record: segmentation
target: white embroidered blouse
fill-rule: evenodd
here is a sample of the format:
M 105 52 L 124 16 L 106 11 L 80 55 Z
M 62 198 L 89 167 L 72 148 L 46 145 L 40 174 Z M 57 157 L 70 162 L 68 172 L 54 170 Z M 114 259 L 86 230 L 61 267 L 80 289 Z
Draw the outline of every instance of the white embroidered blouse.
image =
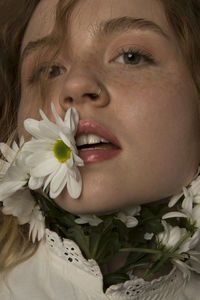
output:
M 62 242 L 57 234 L 46 229 L 46 236 L 40 244 L 39 248 L 35 254 L 28 260 L 15 267 L 8 275 L 6 279 L 1 278 L 0 283 L 0 300 L 33 300 L 37 299 L 42 300 L 104 300 L 108 299 L 115 300 L 200 300 L 200 275 L 192 273 L 190 280 L 184 279 L 182 273 L 175 268 L 167 275 L 153 281 L 147 282 L 134 276 L 128 281 L 124 283 L 110 286 L 104 294 L 103 287 L 102 274 L 100 268 L 94 260 L 87 261 L 82 255 L 80 249 L 73 241 L 66 239 Z

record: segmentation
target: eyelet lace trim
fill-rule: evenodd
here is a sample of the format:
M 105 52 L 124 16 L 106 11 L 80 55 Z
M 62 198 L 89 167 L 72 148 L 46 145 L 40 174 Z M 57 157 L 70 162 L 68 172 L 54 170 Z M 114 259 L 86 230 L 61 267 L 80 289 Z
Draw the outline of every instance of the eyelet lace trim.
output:
M 48 247 L 56 254 L 60 257 L 67 262 L 72 264 L 79 268 L 96 277 L 102 278 L 101 270 L 97 264 L 93 259 L 87 260 L 84 258 L 79 248 L 75 242 L 71 240 L 67 239 L 61 239 L 56 233 L 46 229 L 46 242 Z
M 182 273 L 174 267 L 171 272 L 167 275 L 154 280 L 150 282 L 144 280 L 135 276 L 132 276 L 132 279 L 124 283 L 111 286 L 107 289 L 106 294 L 111 299 L 129 300 L 127 299 L 135 300 L 163 300 L 170 296 L 174 298 L 167 298 L 168 299 L 176 299 L 173 297 L 180 288 L 183 288 L 187 281 L 187 279 L 184 279 Z
M 130 279 L 124 283 L 113 285 L 109 287 L 106 291 L 105 295 L 110 299 L 121 300 L 162 300 L 170 296 L 174 296 L 178 290 L 186 284 L 187 280 L 183 278 L 182 273 L 174 267 L 171 272 L 167 275 L 154 280 L 150 282 L 144 280 L 135 276 L 130 275 Z M 49 249 L 68 263 L 70 263 L 82 270 L 83 270 L 101 280 L 102 280 L 102 274 L 100 268 L 94 259 L 86 260 L 83 256 L 77 244 L 71 240 L 67 239 L 62 240 L 56 233 L 46 229 L 46 243 Z

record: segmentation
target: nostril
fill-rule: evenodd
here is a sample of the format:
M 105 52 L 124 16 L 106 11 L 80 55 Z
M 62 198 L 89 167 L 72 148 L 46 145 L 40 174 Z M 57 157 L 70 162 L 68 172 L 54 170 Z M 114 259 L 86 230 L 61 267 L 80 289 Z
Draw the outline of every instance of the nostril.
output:
M 65 98 L 66 102 L 72 103 L 74 101 L 72 97 L 69 97 Z
M 91 100 L 95 100 L 100 96 L 96 93 L 87 93 L 86 96 L 90 98 Z

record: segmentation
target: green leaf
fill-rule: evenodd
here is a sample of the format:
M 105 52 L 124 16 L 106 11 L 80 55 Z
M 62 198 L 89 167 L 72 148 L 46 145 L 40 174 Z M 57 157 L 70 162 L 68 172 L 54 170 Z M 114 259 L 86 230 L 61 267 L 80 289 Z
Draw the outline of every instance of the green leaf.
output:
M 71 239 L 77 243 L 85 256 L 87 259 L 91 259 L 92 257 L 91 252 L 90 254 L 89 243 L 89 236 L 87 236 L 85 235 L 81 226 L 74 226 L 67 231 L 67 235 L 69 239 Z

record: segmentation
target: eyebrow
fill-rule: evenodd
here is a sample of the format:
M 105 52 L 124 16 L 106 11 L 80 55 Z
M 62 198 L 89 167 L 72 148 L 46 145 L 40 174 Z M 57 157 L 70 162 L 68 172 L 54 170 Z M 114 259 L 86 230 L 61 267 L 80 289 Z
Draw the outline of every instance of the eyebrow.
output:
M 107 35 L 112 34 L 117 32 L 128 31 L 133 29 L 135 30 L 139 29 L 140 30 L 150 30 L 160 35 L 169 40 L 170 39 L 166 32 L 164 32 L 162 28 L 157 24 L 152 21 L 145 19 L 141 18 L 137 18 L 126 16 L 118 18 L 116 18 L 102 22 L 98 25 L 96 27 L 94 30 L 96 33 L 96 31 L 100 33 L 100 34 Z
M 27 44 L 22 52 L 20 60 L 20 66 L 22 66 L 24 60 L 30 55 L 34 52 L 38 50 L 39 49 L 43 48 L 48 45 L 50 44 L 54 45 L 56 44 L 56 40 L 55 40 L 51 37 L 50 39 L 50 36 L 46 36 L 43 38 L 39 39 L 35 41 L 31 41 Z
M 160 35 L 169 40 L 170 39 L 168 35 L 164 32 L 160 26 L 152 21 L 146 19 L 129 17 L 130 16 L 123 16 L 125 17 L 116 18 L 101 22 L 100 24 L 93 27 L 93 32 L 96 36 L 96 34 L 101 35 L 109 35 L 118 32 L 120 32 L 139 29 L 140 30 L 150 30 Z M 48 36 L 43 37 L 45 38 L 37 39 L 39 40 L 29 42 L 24 49 L 21 56 L 20 61 L 20 66 L 22 66 L 24 60 L 30 55 L 34 52 L 41 48 L 45 47 L 51 43 L 55 45 L 57 41 L 53 39 Z

